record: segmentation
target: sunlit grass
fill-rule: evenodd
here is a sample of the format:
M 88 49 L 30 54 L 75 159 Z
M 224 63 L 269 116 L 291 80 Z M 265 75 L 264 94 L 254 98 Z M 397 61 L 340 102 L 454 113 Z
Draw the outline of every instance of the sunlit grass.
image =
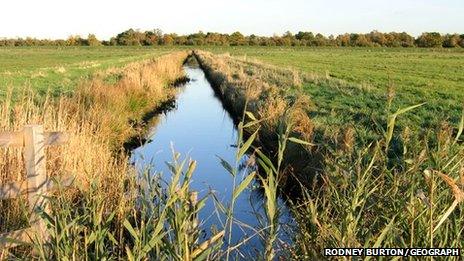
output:
M 255 229 L 264 246 L 256 258 L 272 260 L 278 257 L 300 260 L 321 258 L 325 247 L 463 247 L 464 217 L 462 210 L 464 170 L 462 136 L 464 121 L 461 106 L 428 99 L 426 104 L 414 102 L 429 97 L 417 95 L 415 99 L 407 100 L 404 88 L 370 86 L 337 79 L 329 75 L 314 74 L 294 69 L 284 69 L 228 55 L 215 55 L 205 52 L 196 52 L 201 66 L 227 108 L 239 122 L 236 157 L 235 162 L 219 161 L 234 178 L 229 202 L 216 202 L 217 211 L 222 213 L 224 226 L 212 231 L 212 238 L 200 238 L 198 214 L 207 198 L 199 199 L 189 185 L 196 166 L 194 161 L 182 160 L 176 152 L 170 165 L 171 179 L 163 180 L 149 170 L 137 180 L 135 170 L 127 163 L 127 156 L 119 150 L 123 142 L 138 132 L 131 123 L 171 94 L 168 85 L 183 74 L 180 67 L 187 54 L 178 53 L 95 74 L 91 81 L 85 82 L 69 97 L 36 99 L 34 94 L 26 93 L 13 103 L 10 95 L 0 103 L 1 130 L 15 130 L 28 123 L 42 123 L 49 129 L 65 131 L 72 133 L 70 146 L 50 151 L 49 171 L 55 176 L 69 170 L 77 176 L 74 190 L 58 191 L 52 198 L 52 212 L 40 212 L 48 226 L 52 240 L 43 246 L 40 242 L 32 246 L 36 251 L 2 253 L 11 257 L 30 257 L 33 252 L 43 259 L 120 259 L 139 260 L 150 258 L 185 260 L 232 259 L 241 257 L 237 249 L 246 239 L 235 245 L 231 243 L 235 200 L 256 178 L 262 186 L 264 216 L 259 218 L 262 227 Z M 277 237 L 283 231 L 278 222 L 280 211 L 277 201 L 280 194 L 290 194 L 289 206 L 296 221 L 296 228 L 290 231 L 292 245 L 283 248 Z M 2 182 L 24 178 L 20 151 L 7 150 L 1 152 Z M 20 205 L 2 202 L 2 228 L 9 229 L 15 226 L 23 211 Z M 257 169 L 241 179 L 237 176 L 240 160 L 247 152 L 255 160 Z M 435 110 L 437 105 L 449 117 L 440 117 Z M 58 73 L 65 73 L 65 66 L 56 69 Z
M 423 113 L 434 113 L 427 104 L 412 104 L 403 107 L 393 106 L 396 98 L 391 89 L 382 95 L 382 99 L 376 99 L 360 85 L 350 85 L 345 82 L 317 75 L 302 75 L 303 86 L 309 83 L 319 90 L 330 88 L 344 92 L 351 92 L 364 100 L 357 106 L 348 103 L 337 114 L 329 113 L 322 116 L 326 121 L 313 118 L 320 108 L 317 104 L 319 96 L 308 97 L 316 106 L 295 102 L 295 97 L 305 100 L 292 71 L 222 55 L 198 52 L 203 67 L 232 113 L 236 113 L 245 107 L 261 116 L 252 126 L 261 130 L 257 136 L 258 146 L 276 148 L 267 151 L 268 155 L 260 154 L 261 172 L 271 174 L 269 180 L 262 181 L 266 196 L 265 203 L 273 200 L 272 179 L 274 170 L 271 166 L 285 159 L 287 169 L 281 176 L 279 186 L 284 194 L 290 192 L 284 188 L 300 187 L 300 197 L 290 198 L 290 206 L 298 227 L 290 232 L 294 244 L 283 255 L 296 260 L 306 259 L 311 260 L 323 257 L 323 249 L 329 247 L 454 247 L 461 248 L 463 235 L 462 190 L 460 186 L 464 170 L 462 136 L 464 121 L 462 111 L 454 112 L 447 118 L 435 118 L 428 128 L 416 124 Z M 379 117 L 362 116 L 335 124 L 328 124 L 364 108 L 362 102 L 375 102 L 375 106 L 368 107 Z M 291 143 L 281 141 L 286 137 L 285 126 L 294 123 L 291 133 L 304 140 L 287 139 L 305 146 L 307 154 L 295 148 L 284 148 Z M 283 125 L 278 123 L 288 115 L 302 115 L 294 111 L 306 107 L 310 122 L 301 121 L 302 117 L 292 117 Z M 327 107 L 339 107 L 336 100 L 327 103 Z M 295 162 L 296 155 L 306 155 Z M 312 126 L 314 122 L 314 136 L 310 135 Z M 298 106 L 283 106 L 289 103 Z M 454 118 L 452 124 L 446 121 Z M 272 234 L 267 237 L 271 243 Z
M 119 68 L 129 63 L 158 57 L 173 51 L 173 49 L 161 47 L 157 48 L 149 47 L 10 47 L 2 47 L 0 50 L 0 99 L 5 95 L 8 88 L 18 89 L 27 88 L 31 88 L 42 94 L 48 91 L 55 95 L 72 92 L 76 88 L 79 81 L 89 78 L 95 73 L 111 68 L 117 67 Z

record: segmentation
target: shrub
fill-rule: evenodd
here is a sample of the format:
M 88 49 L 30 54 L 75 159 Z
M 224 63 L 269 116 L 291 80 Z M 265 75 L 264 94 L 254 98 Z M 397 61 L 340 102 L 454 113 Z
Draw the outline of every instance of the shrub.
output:
M 420 47 L 429 47 L 433 48 L 438 47 L 442 47 L 443 41 L 443 39 L 441 35 L 437 32 L 432 32 L 430 33 L 423 33 L 416 41 L 417 46 Z

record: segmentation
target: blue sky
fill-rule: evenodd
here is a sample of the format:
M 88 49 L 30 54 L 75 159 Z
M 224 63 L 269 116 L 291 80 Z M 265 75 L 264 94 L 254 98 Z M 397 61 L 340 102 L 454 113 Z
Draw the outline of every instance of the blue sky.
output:
M 107 39 L 117 33 L 130 28 L 145 30 L 159 28 L 166 32 L 185 34 L 201 31 L 229 32 L 240 31 L 246 34 L 253 33 L 263 35 L 281 34 L 288 30 L 293 32 L 304 31 L 320 32 L 326 35 L 348 32 L 366 32 L 377 30 L 385 32 L 394 31 L 405 31 L 414 35 L 427 31 L 438 31 L 444 33 L 464 33 L 464 0 L 366 0 L 350 1 L 334 0 L 330 1 L 314 0 L 287 0 L 283 1 L 271 0 L 237 0 L 233 1 L 215 0 L 199 0 L 195 1 L 179 0 L 125 0 L 81 0 L 77 1 L 55 0 L 3 0 L 0 11 L 0 37 L 21 37 L 30 36 L 42 38 L 66 38 L 73 33 L 85 36 L 89 33 L 94 33 L 101 39 Z

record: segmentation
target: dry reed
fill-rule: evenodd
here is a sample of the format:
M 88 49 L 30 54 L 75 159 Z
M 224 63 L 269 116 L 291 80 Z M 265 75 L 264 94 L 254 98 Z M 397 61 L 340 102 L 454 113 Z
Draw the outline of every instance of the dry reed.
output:
M 53 100 L 50 96 L 39 96 L 31 90 L 25 91 L 13 100 L 11 89 L 5 100 L 0 101 L 0 131 L 18 131 L 26 124 L 42 124 L 47 131 L 59 131 L 68 132 L 70 139 L 69 144 L 56 148 L 47 148 L 47 171 L 51 177 L 70 173 L 76 177 L 76 188 L 67 193 L 73 197 L 84 194 L 90 186 L 97 186 L 107 208 L 124 210 L 126 201 L 124 196 L 127 183 L 131 180 L 132 169 L 128 164 L 127 155 L 119 152 L 123 142 L 140 131 L 134 128 L 133 121 L 137 121 L 148 111 L 174 95 L 175 91 L 166 87 L 183 75 L 181 64 L 187 55 L 187 52 L 178 52 L 147 61 L 129 64 L 122 71 L 122 77 L 114 84 L 106 83 L 102 77 L 96 77 L 80 84 L 72 97 L 61 97 Z M 2 184 L 11 181 L 22 181 L 25 177 L 24 163 L 21 149 L 10 149 L 0 149 L 0 179 Z M 0 204 L 2 215 L 0 222 L 1 231 L 4 232 L 25 224 L 18 221 L 18 217 L 22 216 L 23 208 L 20 200 L 2 200 Z

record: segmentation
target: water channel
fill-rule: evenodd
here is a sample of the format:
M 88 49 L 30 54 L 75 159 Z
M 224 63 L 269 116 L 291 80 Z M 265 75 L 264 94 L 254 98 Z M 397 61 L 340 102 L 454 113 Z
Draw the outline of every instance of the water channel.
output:
M 197 167 L 192 178 L 191 189 L 199 192 L 200 198 L 213 192 L 218 199 L 226 206 L 230 201 L 233 188 L 233 178 L 220 163 L 219 156 L 233 165 L 236 153 L 237 130 L 231 117 L 223 107 L 220 100 L 215 94 L 213 89 L 200 68 L 184 66 L 185 74 L 191 79 L 182 89 L 178 95 L 175 108 L 159 116 L 156 125 L 151 128 L 148 135 L 148 142 L 132 151 L 132 161 L 139 170 L 145 169 L 148 164 L 150 168 L 163 173 L 163 180 L 170 180 L 169 171 L 166 162 L 172 162 L 172 147 L 177 152 L 181 153 L 182 157 L 187 157 L 197 161 Z M 265 216 L 262 208 L 263 197 L 259 190 L 259 186 L 255 182 L 237 198 L 234 212 L 234 216 L 238 223 L 234 225 L 232 234 L 233 238 L 232 244 L 239 242 L 251 236 L 250 240 L 240 248 L 249 251 L 262 249 L 261 239 L 257 236 L 253 236 L 257 229 L 262 228 L 257 215 Z M 206 239 L 210 236 L 209 232 L 212 225 L 222 230 L 225 217 L 218 213 L 214 200 L 210 197 L 199 215 Z M 280 222 L 288 223 L 291 219 L 284 207 Z M 238 174 L 237 183 L 241 182 L 251 167 L 249 167 Z M 241 162 L 247 162 L 246 158 Z

